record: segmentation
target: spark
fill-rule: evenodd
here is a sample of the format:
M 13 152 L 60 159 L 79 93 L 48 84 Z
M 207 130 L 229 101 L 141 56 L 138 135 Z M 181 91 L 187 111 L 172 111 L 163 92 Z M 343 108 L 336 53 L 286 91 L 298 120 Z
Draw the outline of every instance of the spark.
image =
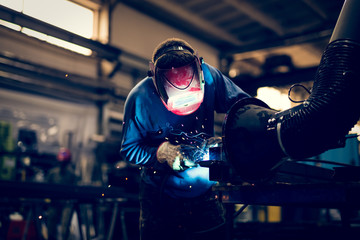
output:
M 181 138 L 182 143 L 181 148 L 181 152 L 184 157 L 195 163 L 208 159 L 209 153 L 209 146 L 207 146 L 207 139 L 211 137 L 210 135 L 204 132 L 198 132 L 196 129 L 194 135 L 193 132 L 187 133 L 178 129 L 175 129 L 170 126 L 168 127 L 170 127 L 170 131 L 169 131 L 172 136 L 178 136 L 180 140 Z M 178 144 L 180 143 L 179 140 L 175 139 L 175 143 Z M 166 140 L 169 140 L 169 138 L 165 137 Z M 201 128 L 205 128 L 203 124 Z M 180 125 L 183 126 L 183 124 Z

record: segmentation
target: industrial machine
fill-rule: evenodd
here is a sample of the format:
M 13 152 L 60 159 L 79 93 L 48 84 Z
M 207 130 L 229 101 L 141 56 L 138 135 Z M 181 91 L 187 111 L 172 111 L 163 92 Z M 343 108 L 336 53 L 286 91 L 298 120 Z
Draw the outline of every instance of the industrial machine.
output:
M 360 6 L 360 1 L 347 0 L 344 4 L 329 43 L 325 51 L 315 76 L 314 84 L 309 98 L 297 106 L 281 112 L 271 109 L 263 102 L 255 98 L 241 100 L 234 105 L 227 114 L 223 126 L 223 144 L 222 149 L 225 155 L 226 162 L 212 162 L 216 169 L 229 167 L 228 177 L 232 176 L 248 182 L 257 182 L 266 180 L 283 165 L 290 160 L 300 160 L 320 154 L 329 149 L 344 147 L 346 136 L 359 119 L 360 113 L 358 92 L 360 85 L 360 33 L 357 28 L 360 24 L 360 17 L 358 13 Z
M 349 132 L 360 118 L 360 113 L 358 91 L 360 87 L 360 33 L 358 29 L 360 25 L 360 2 L 355 0 L 347 0 L 344 4 L 329 43 L 324 52 L 316 74 L 312 90 L 310 96 L 299 105 L 284 111 L 271 110 L 265 102 L 255 98 L 241 100 L 232 106 L 225 118 L 223 125 L 222 146 L 209 149 L 210 161 L 204 161 L 199 164 L 210 168 L 210 179 L 215 180 L 220 183 L 216 188 L 220 193 L 220 197 L 224 203 L 233 204 L 297 207 L 306 207 L 331 208 L 338 209 L 341 214 L 341 220 L 346 229 L 342 229 L 337 236 L 332 230 L 328 237 L 343 236 L 347 234 L 359 233 L 359 229 L 350 232 L 350 223 L 351 213 L 360 209 L 360 170 L 359 164 L 341 164 L 337 167 L 329 168 L 303 163 L 329 150 L 344 147 Z M 230 215 L 230 220 L 234 217 Z

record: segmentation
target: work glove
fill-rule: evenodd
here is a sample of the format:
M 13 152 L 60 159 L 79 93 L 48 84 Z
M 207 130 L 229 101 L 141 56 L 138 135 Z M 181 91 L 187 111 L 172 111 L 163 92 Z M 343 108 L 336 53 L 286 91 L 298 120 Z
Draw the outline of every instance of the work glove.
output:
M 205 139 L 203 143 L 203 147 L 204 147 L 208 149 L 212 147 L 217 147 L 222 145 L 222 138 L 220 137 L 210 137 L 212 138 Z
M 197 164 L 186 156 L 184 150 L 184 149 L 195 148 L 197 148 L 189 145 L 179 144 L 181 145 L 174 145 L 167 141 L 164 141 L 159 147 L 156 154 L 157 158 L 157 159 L 160 163 L 164 163 L 166 162 L 170 167 L 171 168 L 176 171 L 182 171 L 192 167 L 196 166 Z

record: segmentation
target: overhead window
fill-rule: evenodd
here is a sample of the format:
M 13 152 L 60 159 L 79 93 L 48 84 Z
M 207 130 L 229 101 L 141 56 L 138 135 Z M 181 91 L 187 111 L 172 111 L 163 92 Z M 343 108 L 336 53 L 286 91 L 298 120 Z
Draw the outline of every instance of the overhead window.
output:
M 93 38 L 94 12 L 93 10 L 67 0 L 0 0 L 0 4 L 4 6 L 50 24 L 68 31 L 86 38 Z M 15 30 L 18 30 L 26 34 L 65 48 L 85 55 L 91 55 L 91 50 L 72 43 L 61 40 L 48 35 L 1 20 L 0 24 Z

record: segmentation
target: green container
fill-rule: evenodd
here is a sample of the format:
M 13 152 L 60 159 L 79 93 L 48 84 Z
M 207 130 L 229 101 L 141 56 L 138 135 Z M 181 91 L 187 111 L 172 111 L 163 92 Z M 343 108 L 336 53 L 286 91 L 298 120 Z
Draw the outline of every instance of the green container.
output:
M 3 180 L 15 180 L 16 170 L 16 158 L 14 155 L 10 154 L 5 154 L 1 156 L 0 157 L 0 179 Z
M 14 152 L 14 145 L 15 147 L 14 141 L 12 137 L 12 124 L 4 121 L 0 121 L 0 179 L 5 180 L 13 180 L 15 179 L 16 163 L 16 158 Z

